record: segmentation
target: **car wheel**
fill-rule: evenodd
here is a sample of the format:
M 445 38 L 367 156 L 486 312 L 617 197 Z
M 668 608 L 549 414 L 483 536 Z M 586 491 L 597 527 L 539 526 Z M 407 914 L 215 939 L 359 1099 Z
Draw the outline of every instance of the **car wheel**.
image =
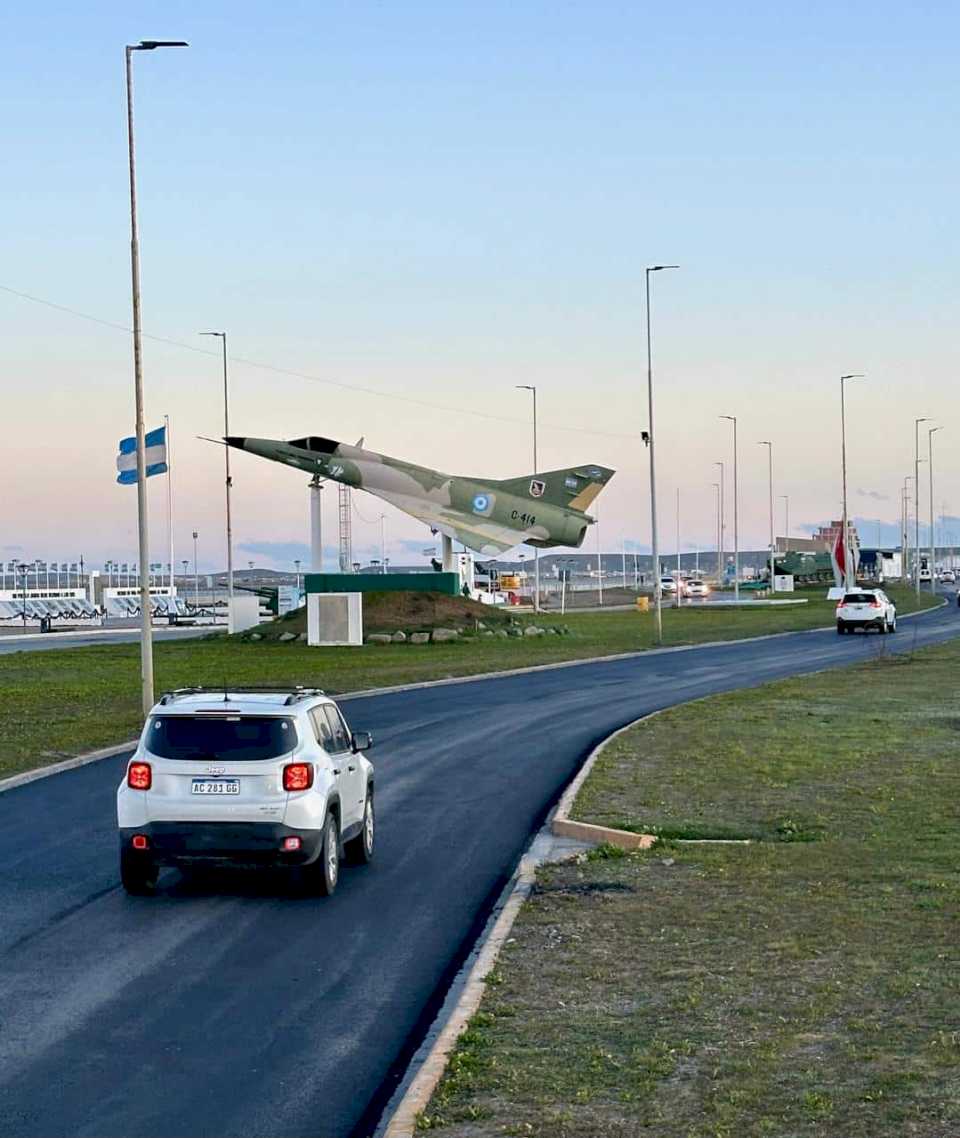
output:
M 845 628 L 843 622 L 837 620 L 837 631 L 838 635 L 844 634 Z
M 324 825 L 324 834 L 320 854 L 316 861 L 307 868 L 307 876 L 312 889 L 321 896 L 330 896 L 335 892 L 339 877 L 340 853 L 339 828 L 335 814 L 328 812 Z
M 892 633 L 896 633 L 897 629 L 896 617 L 895 616 L 889 626 L 889 631 Z
M 362 831 L 356 837 L 345 843 L 345 854 L 350 863 L 359 865 L 368 864 L 373 860 L 375 828 L 374 801 L 372 792 L 368 791 L 364 808 Z
M 154 891 L 158 877 L 159 870 L 157 865 L 149 856 L 145 856 L 131 850 L 123 849 L 120 855 L 120 875 L 123 888 L 129 895 L 138 896 L 144 896 L 151 895 Z

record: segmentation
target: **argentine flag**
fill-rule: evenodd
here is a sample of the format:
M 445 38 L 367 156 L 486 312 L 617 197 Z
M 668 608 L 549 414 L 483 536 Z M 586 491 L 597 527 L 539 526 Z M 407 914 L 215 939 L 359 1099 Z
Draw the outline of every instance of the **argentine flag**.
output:
M 145 434 L 145 451 L 146 477 L 168 472 L 166 437 L 166 427 L 164 426 Z M 118 473 L 117 482 L 124 485 L 137 483 L 136 438 L 131 437 L 120 440 L 119 451 L 116 461 Z

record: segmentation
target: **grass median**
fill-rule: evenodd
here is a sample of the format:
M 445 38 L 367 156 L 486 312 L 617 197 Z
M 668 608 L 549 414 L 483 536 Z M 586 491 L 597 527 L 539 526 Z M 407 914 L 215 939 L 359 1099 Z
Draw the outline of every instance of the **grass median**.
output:
M 623 611 L 523 617 L 524 623 L 566 624 L 570 635 L 509 639 L 465 638 L 458 642 L 424 645 L 396 644 L 314 650 L 301 643 L 250 642 L 222 637 L 155 644 L 156 690 L 195 685 L 216 687 L 225 683 L 313 684 L 336 693 L 641 650 L 654 646 L 652 616 Z M 131 738 L 140 730 L 138 645 L 105 645 L 96 647 L 0 655 L 0 777 Z M 664 643 L 678 645 L 809 629 L 831 624 L 834 607 L 818 589 L 803 606 L 665 610 Z M 918 598 L 909 589 L 891 590 L 902 614 L 915 610 Z M 926 594 L 918 600 L 922 608 L 938 602 Z
M 518 919 L 484 999 L 420 1125 L 453 1138 L 522 1134 L 567 1138 L 809 1136 L 944 1138 L 960 1133 L 960 990 L 956 978 L 960 908 L 960 701 L 955 693 L 960 644 L 954 644 L 698 702 L 664 713 L 625 733 L 603 753 L 575 805 L 578 818 L 665 836 L 648 854 L 601 849 L 576 863 L 545 868 Z M 749 839 L 750 844 L 684 844 L 679 837 Z

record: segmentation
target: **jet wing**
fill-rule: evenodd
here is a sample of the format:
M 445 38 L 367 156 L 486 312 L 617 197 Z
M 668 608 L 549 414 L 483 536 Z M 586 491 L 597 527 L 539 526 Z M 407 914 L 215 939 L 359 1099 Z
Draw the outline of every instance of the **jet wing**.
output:
M 459 542 L 475 552 L 488 556 L 502 553 L 524 542 L 526 535 L 524 531 L 501 525 L 481 517 L 474 518 L 452 510 L 440 503 L 397 495 L 380 493 L 379 496 L 426 524 L 431 528 Z

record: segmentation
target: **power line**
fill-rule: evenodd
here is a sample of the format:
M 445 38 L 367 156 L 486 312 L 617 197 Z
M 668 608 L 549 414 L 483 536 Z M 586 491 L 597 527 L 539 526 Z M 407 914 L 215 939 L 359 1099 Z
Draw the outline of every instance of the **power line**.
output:
M 440 410 L 451 414 L 471 416 L 508 424 L 526 426 L 526 420 L 498 415 L 479 410 L 442 404 L 360 385 L 352 384 L 238 356 L 228 356 L 232 363 L 272 373 L 333 386 L 346 391 L 382 399 L 390 399 L 433 410 Z M 128 326 L 104 319 L 34 295 L 0 284 L 0 291 L 16 297 L 101 326 L 130 335 L 133 331 Z M 541 425 L 550 430 L 636 441 L 640 435 L 545 423 Z M 195 345 L 170 338 L 143 332 L 144 339 L 208 356 L 220 356 L 217 352 Z

